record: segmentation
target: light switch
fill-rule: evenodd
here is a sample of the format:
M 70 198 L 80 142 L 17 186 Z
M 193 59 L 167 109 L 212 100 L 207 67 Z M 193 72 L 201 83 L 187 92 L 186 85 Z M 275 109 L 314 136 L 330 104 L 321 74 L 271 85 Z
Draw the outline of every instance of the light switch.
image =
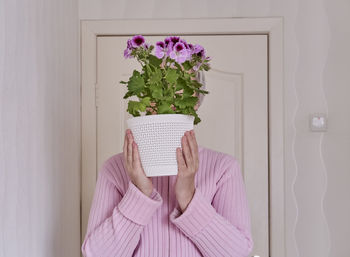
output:
M 313 131 L 327 131 L 327 121 L 326 114 L 320 113 L 313 113 L 315 114 L 310 114 L 310 119 L 309 117 L 310 123 L 309 121 L 310 126 L 310 130 Z

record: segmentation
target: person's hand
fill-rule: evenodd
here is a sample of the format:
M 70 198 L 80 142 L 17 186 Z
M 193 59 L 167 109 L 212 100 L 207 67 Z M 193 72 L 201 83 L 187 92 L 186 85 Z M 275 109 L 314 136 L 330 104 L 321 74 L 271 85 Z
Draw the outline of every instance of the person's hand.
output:
M 148 196 L 150 196 L 153 190 L 153 186 L 151 178 L 147 177 L 142 166 L 139 154 L 138 147 L 133 137 L 131 130 L 127 128 L 125 135 L 123 150 L 125 163 L 126 168 L 129 176 L 132 183 L 139 188 L 142 192 Z
M 186 131 L 184 135 L 181 139 L 181 143 L 182 147 L 178 147 L 176 150 L 177 161 L 178 165 L 178 173 L 176 179 L 175 186 L 175 190 L 176 198 L 178 202 L 182 212 L 184 212 L 192 199 L 195 191 L 195 175 L 198 170 L 199 165 L 198 150 L 198 145 L 195 136 L 194 130 Z

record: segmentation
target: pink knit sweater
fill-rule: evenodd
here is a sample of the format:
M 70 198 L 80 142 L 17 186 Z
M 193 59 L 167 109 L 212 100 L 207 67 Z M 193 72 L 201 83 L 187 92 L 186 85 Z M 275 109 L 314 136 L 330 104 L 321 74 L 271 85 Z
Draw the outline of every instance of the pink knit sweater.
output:
M 253 242 L 251 234 L 250 215 L 246 197 L 246 192 L 239 164 L 233 156 L 206 148 L 199 145 L 199 166 L 195 179 L 195 194 L 187 207 L 182 214 L 176 199 L 174 188 L 176 176 L 169 176 L 151 177 L 154 188 L 150 197 L 141 192 L 130 180 L 124 165 L 123 153 L 116 154 L 105 161 L 99 173 L 88 222 L 87 232 L 81 248 L 84 257 L 140 256 L 145 257 L 186 257 L 199 256 L 216 257 L 223 256 L 246 257 L 251 251 L 253 247 Z

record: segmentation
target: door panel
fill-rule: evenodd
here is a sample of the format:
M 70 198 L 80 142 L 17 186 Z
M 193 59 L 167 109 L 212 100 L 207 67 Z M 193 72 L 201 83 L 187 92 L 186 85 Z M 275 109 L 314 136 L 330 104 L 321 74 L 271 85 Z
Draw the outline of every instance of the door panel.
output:
M 210 93 L 206 95 L 198 113 L 202 121 L 195 127 L 198 143 L 203 146 L 233 155 L 239 160 L 244 178 L 251 214 L 254 249 L 251 256 L 256 255 L 263 257 L 269 256 L 268 242 L 269 236 L 268 171 L 268 87 L 267 76 L 268 72 L 267 35 L 219 35 L 183 36 L 188 42 L 200 44 L 205 47 L 207 55 L 212 57 L 211 64 L 212 69 L 205 73 L 206 79 L 206 88 Z M 122 151 L 126 121 L 131 115 L 126 112 L 128 100 L 137 98 L 122 99 L 126 91 L 126 85 L 119 84 L 120 80 L 127 81 L 133 69 L 140 69 L 140 64 L 134 59 L 124 59 L 123 54 L 128 37 L 112 36 L 98 37 L 97 46 L 97 88 L 96 93 L 97 115 L 97 166 L 101 167 L 102 163 L 110 156 Z M 159 40 L 163 40 L 165 36 L 145 36 L 147 42 L 154 43 Z M 84 235 L 87 220 L 83 218 Z M 83 212 L 83 216 L 89 215 Z

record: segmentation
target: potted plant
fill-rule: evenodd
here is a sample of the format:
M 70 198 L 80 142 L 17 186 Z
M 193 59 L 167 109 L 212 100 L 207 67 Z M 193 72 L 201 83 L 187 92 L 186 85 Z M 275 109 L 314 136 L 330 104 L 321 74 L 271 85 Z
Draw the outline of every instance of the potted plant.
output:
M 186 131 L 190 130 L 201 121 L 197 113 L 198 101 L 200 97 L 209 92 L 200 88 L 204 85 L 198 78 L 204 77 L 203 71 L 208 71 L 210 58 L 205 56 L 205 49 L 199 44 L 191 44 L 177 36 L 170 36 L 161 41 L 156 42 L 155 46 L 147 43 L 142 35 L 136 35 L 127 40 L 127 46 L 124 52 L 124 58 L 135 58 L 142 66 L 141 72 L 135 69 L 128 81 L 120 81 L 121 85 L 126 83 L 128 91 L 122 98 L 126 99 L 133 96 L 137 97 L 139 101 L 129 100 L 127 110 L 133 117 L 126 121 L 134 136 L 134 140 L 138 145 L 141 162 L 147 176 L 154 176 L 177 175 L 176 147 L 181 147 L 181 138 Z M 151 54 L 154 48 L 156 53 Z

